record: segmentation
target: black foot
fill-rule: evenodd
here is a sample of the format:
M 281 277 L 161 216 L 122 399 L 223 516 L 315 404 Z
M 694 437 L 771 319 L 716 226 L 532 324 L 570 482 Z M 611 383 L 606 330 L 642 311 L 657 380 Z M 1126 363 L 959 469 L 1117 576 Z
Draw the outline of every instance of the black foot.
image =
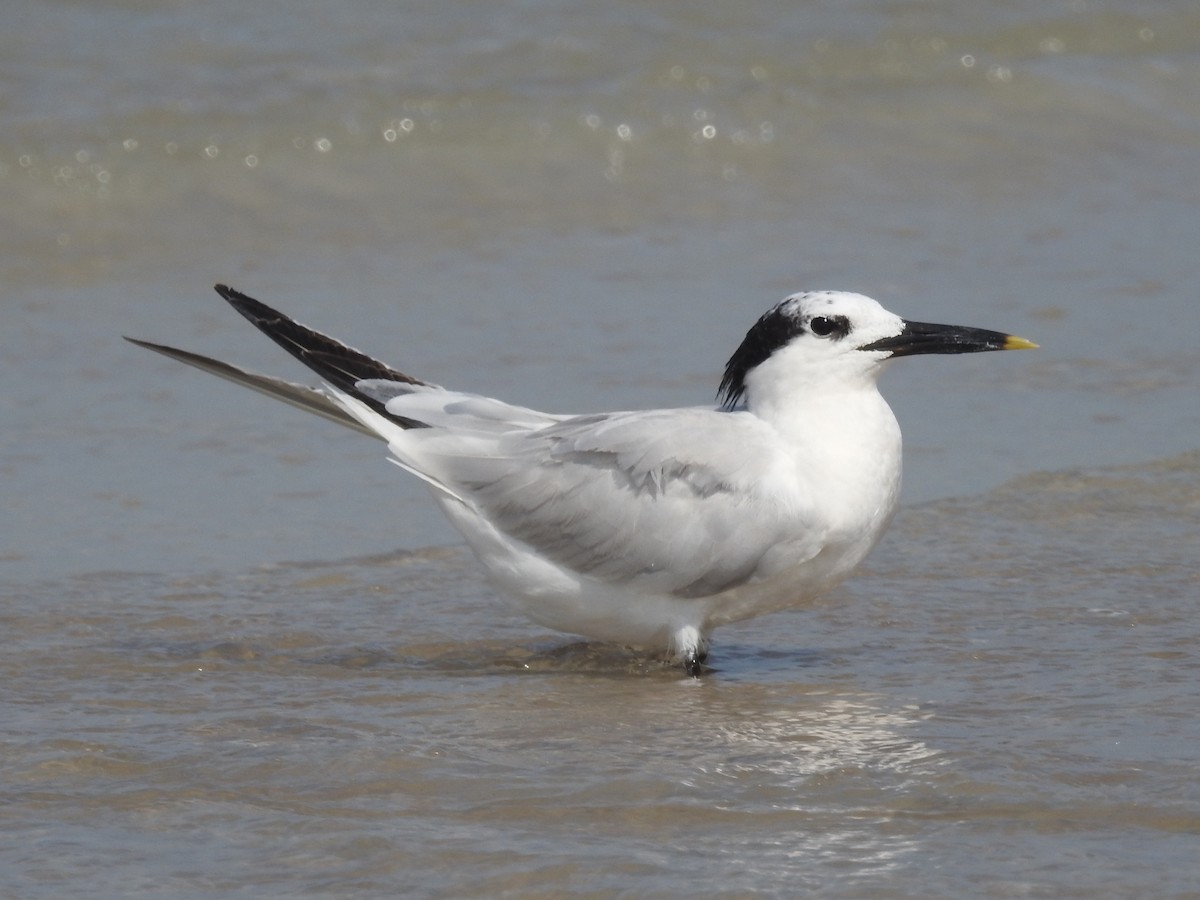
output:
M 699 678 L 704 674 L 705 670 L 704 662 L 707 658 L 707 653 L 700 653 L 686 657 L 683 662 L 685 672 L 687 676 L 694 678 Z

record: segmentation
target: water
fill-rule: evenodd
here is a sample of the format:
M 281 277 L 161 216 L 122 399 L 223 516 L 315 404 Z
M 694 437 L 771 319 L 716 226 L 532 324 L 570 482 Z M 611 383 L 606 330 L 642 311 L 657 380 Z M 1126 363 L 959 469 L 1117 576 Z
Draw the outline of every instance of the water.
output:
M 242 4 L 26 3 L 0 34 L 0 311 L 0 498 L 7 513 L 0 549 L 3 628 L 0 895 L 21 897 L 271 895 L 821 894 L 831 896 L 1184 896 L 1200 894 L 1195 553 L 1200 483 L 1195 229 L 1200 205 L 1200 16 L 1189 3 L 830 4 L 390 4 L 292 5 L 286 17 Z M 797 288 L 857 289 L 914 318 L 1006 329 L 1039 341 L 1040 352 L 898 362 L 883 385 L 906 431 L 906 507 L 863 574 L 818 606 L 718 631 L 714 675 L 696 684 L 621 649 L 584 645 L 524 623 L 494 598 L 420 488 L 383 463 L 379 446 L 128 346 L 120 333 L 165 341 L 285 375 L 300 371 L 209 291 L 223 280 L 421 376 L 555 411 L 707 403 L 739 336 L 768 305 Z

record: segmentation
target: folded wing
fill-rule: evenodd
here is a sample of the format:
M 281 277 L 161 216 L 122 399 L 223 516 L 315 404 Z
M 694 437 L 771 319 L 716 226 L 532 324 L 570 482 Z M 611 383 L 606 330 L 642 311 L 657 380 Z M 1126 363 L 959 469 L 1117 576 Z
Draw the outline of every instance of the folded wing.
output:
M 398 462 L 435 488 L 446 502 L 462 503 L 479 515 L 480 527 L 493 528 L 578 576 L 648 592 L 686 597 L 707 596 L 774 573 L 783 565 L 803 562 L 818 552 L 825 541 L 797 473 L 777 470 L 790 456 L 772 429 L 752 414 L 704 408 L 628 412 L 568 417 L 544 413 L 478 395 L 450 391 L 412 377 L 297 322 L 250 297 L 219 284 L 217 291 L 260 330 L 323 378 L 328 387 L 313 388 L 252 372 L 187 351 L 141 341 L 132 342 L 387 442 Z M 774 485 L 772 495 L 763 494 L 762 484 Z
M 778 560 L 763 557 L 786 547 L 796 563 L 818 551 L 822 538 L 802 514 L 803 499 L 797 490 L 767 497 L 757 488 L 779 457 L 771 430 L 751 415 L 698 408 L 571 417 L 538 429 L 511 432 L 468 446 L 430 431 L 413 435 L 411 454 L 458 496 L 471 502 L 492 525 L 570 571 L 606 582 L 684 597 L 710 595 L 766 575 Z

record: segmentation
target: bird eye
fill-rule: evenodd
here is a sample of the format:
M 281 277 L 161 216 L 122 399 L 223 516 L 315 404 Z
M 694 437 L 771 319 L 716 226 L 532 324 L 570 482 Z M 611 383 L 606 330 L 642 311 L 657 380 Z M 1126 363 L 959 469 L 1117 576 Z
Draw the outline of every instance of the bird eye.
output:
M 836 324 L 832 319 L 824 317 L 814 317 L 810 322 L 810 330 L 816 335 L 823 337 L 832 334 L 836 329 Z

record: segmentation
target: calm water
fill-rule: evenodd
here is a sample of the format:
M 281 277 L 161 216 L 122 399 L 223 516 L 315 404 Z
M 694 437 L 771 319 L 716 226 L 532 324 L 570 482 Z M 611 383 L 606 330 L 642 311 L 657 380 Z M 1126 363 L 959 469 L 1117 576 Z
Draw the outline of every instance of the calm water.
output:
M 0 359 L 7 389 L 0 396 L 0 616 L 6 641 L 0 684 L 0 896 L 678 896 L 1200 896 L 1200 402 L 1200 306 L 1200 13 L 1192 2 L 701 4 L 353 3 L 272 10 L 239 4 L 25 3 L 0 32 Z M 911 318 L 1008 329 L 1043 344 L 1035 353 L 899 362 L 884 381 L 907 437 L 906 507 L 862 575 L 816 607 L 718 631 L 714 675 L 697 683 L 616 648 L 585 645 L 524 623 L 492 595 L 421 489 L 383 462 L 380 446 L 125 345 L 121 333 L 178 344 L 287 376 L 299 370 L 210 292 L 224 280 L 423 377 L 554 411 L 706 403 L 739 336 L 768 305 L 801 287 L 861 290 Z

